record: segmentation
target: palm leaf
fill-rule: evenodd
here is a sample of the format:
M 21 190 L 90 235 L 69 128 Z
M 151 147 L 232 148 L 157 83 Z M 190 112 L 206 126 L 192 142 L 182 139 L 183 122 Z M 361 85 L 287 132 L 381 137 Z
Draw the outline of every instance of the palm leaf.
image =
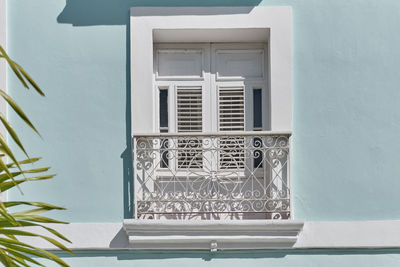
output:
M 24 78 L 28 81 L 41 96 L 45 96 L 45 94 L 27 72 L 17 63 L 9 58 L 9 57 L 3 48 L 0 46 L 1 57 L 6 59 L 6 60 L 14 72 L 25 88 L 29 89 L 29 87 L 25 81 Z
M 45 96 L 44 92 L 42 91 L 36 83 L 31 77 L 20 65 L 15 62 L 14 63 L 17 68 L 26 79 L 34 88 L 41 96 Z
M 17 245 L 17 246 L 29 248 L 35 250 L 39 252 L 41 252 L 36 255 L 43 258 L 47 258 L 52 260 L 56 262 L 62 266 L 68 266 L 67 264 L 58 257 L 52 253 L 48 252 L 44 250 L 27 244 L 22 242 L 10 239 L 2 238 L 0 236 L 0 244 L 4 246 L 11 245 Z M 30 251 L 25 253 L 33 254 L 32 253 L 32 251 L 27 250 Z
M 4 57 L 11 68 L 25 88 L 29 88 L 25 81 L 24 80 L 21 74 L 19 73 L 18 68 L 14 62 L 15 61 L 11 60 L 5 51 L 2 47 L 1 45 L 0 47 L 0 51 L 3 57 Z
M 24 170 L 21 172 L 11 172 L 11 176 L 12 174 L 13 178 L 15 178 L 20 175 L 23 174 L 30 174 L 35 173 L 44 172 L 50 169 L 49 167 L 46 168 L 41 168 L 28 170 Z M 9 178 L 7 174 L 5 173 L 1 174 L 0 175 L 0 183 L 5 181 L 9 180 Z
M 33 260 L 33 259 L 14 249 L 8 248 L 6 248 L 5 251 L 15 256 L 16 257 L 18 257 L 25 260 L 33 263 L 40 266 L 44 266 L 44 265 L 40 263 L 35 260 Z
M 26 221 L 18 221 L 19 225 L 20 226 L 15 226 L 11 224 L 8 222 L 0 222 L 0 227 L 21 227 L 34 226 L 42 228 L 46 230 L 50 233 L 65 241 L 69 243 L 71 243 L 71 241 L 57 231 L 49 227 L 45 226 L 41 224 L 34 223 Z
M 44 180 L 53 178 L 56 175 L 43 175 L 45 176 L 40 176 L 36 177 L 26 178 L 9 182 L 4 182 L 0 183 L 0 191 L 2 191 L 2 192 L 18 185 L 25 182 L 30 181 Z
M 39 132 L 37 130 L 33 125 L 26 115 L 22 110 L 10 96 L 2 90 L 0 90 L 0 94 L 3 98 L 12 108 L 23 121 L 40 136 Z
M 53 210 L 62 210 L 65 208 L 40 202 L 18 201 L 0 202 L 0 262 L 6 266 L 29 266 L 32 264 L 43 266 L 40 262 L 31 258 L 32 256 L 50 260 L 57 263 L 62 266 L 69 266 L 55 254 L 33 246 L 18 240 L 18 237 L 24 236 L 43 239 L 60 249 L 74 255 L 73 252 L 55 238 L 70 242 L 67 238 L 57 231 L 44 225 L 48 223 L 67 224 L 65 222 L 46 217 L 41 215 L 42 213 Z M 10 147 L 4 137 L 0 134 L 0 191 L 3 192 L 16 187 L 22 192 L 19 185 L 26 182 L 50 179 L 55 176 L 46 174 L 30 177 L 24 176 L 31 174 L 44 173 L 48 171 L 49 167 L 41 168 L 31 168 L 26 170 L 22 170 L 21 165 L 36 163 L 41 158 L 29 158 L 28 154 L 17 133 L 8 121 L 4 115 L 0 113 L 0 120 L 9 135 L 25 155 L 27 159 L 21 160 L 17 160 L 14 152 Z M 41 95 L 44 96 L 43 92 L 29 74 L 17 63 L 10 58 L 0 45 L 0 58 L 4 58 L 24 87 L 29 89 L 28 83 Z M 25 123 L 36 133 L 41 136 L 27 116 L 15 101 L 4 91 L 0 89 L 0 95 Z M 50 236 L 39 234 L 27 230 L 23 227 L 39 227 L 44 229 L 51 234 Z M 10 212 L 9 209 L 18 208 L 16 212 Z M 12 162 L 6 163 L 7 158 Z M 25 208 L 22 211 L 19 207 Z M 18 178 L 21 174 L 23 178 Z
M 37 158 L 30 158 L 25 160 L 19 161 L 18 160 L 18 164 L 22 165 L 25 164 L 34 163 L 40 160 L 41 158 L 39 157 L 35 157 Z M 11 163 L 6 165 L 9 169 L 10 168 L 14 167 L 15 163 Z M 0 171 L 2 170 L 1 168 Z
M 26 205 L 38 207 L 46 207 L 50 209 L 61 210 L 65 210 L 65 208 L 49 204 L 40 202 L 36 202 L 18 201 L 6 201 L 8 202 L 4 202 L 4 204 L 7 208 L 20 205 Z
M 20 226 L 20 225 L 14 217 L 8 213 L 9 212 L 5 209 L 4 205 L 0 205 L 0 215 L 5 218 L 3 219 L 6 220 L 15 226 Z M 0 217 L 2 220 L 3 218 Z
M 24 260 L 21 258 L 14 255 L 9 255 L 10 258 L 14 260 L 15 267 L 16 266 L 20 266 L 31 267 L 27 264 L 26 264 L 25 260 Z M 19 263 L 19 265 L 17 264 L 15 263 Z
M 2 157 L 1 159 L 0 157 L 0 168 L 1 168 L 5 171 L 9 178 L 15 182 L 15 180 L 13 176 L 12 175 L 3 161 Z M 17 187 L 19 190 L 22 195 L 22 191 L 18 185 L 17 186 Z
M 23 151 L 27 158 L 29 158 L 29 157 L 19 138 L 17 134 L 13 128 L 4 117 L 3 114 L 0 113 L 0 119 L 3 124 L 5 127 L 7 131 L 14 141 L 22 151 Z
M 7 254 L 2 250 L 0 250 L 0 260 L 3 264 L 5 266 L 15 266 L 15 265 L 11 260 Z
M 34 215 L 22 215 L 14 214 L 13 217 L 17 220 L 25 220 L 42 223 L 54 223 L 63 224 L 67 224 L 69 223 L 57 220 L 42 216 Z
M 63 250 L 71 253 L 74 253 L 62 244 L 54 239 L 43 235 L 33 233 L 25 231 L 12 229 L 0 229 L 0 234 L 18 236 L 22 236 L 39 237 L 44 239 L 52 244 L 57 247 Z

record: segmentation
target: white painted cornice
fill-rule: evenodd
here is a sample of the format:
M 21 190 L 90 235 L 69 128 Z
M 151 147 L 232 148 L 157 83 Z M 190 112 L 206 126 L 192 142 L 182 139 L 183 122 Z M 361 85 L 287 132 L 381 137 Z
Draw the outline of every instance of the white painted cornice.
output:
M 184 221 L 162 220 L 125 220 L 123 226 L 128 236 L 131 249 L 149 249 L 153 250 L 174 249 L 178 250 L 191 249 L 212 250 L 210 251 L 225 250 L 252 249 L 291 248 L 296 243 L 298 235 L 303 226 L 304 222 L 291 220 L 283 221 L 252 220 L 242 221 Z

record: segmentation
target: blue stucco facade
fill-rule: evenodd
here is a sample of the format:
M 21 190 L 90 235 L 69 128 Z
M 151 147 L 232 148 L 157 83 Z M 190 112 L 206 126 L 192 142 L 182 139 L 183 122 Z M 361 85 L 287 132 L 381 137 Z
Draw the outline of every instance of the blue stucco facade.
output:
M 400 37 L 398 31 L 400 24 L 400 2 L 395 0 L 306 0 L 298 1 L 282 0 L 186 0 L 136 0 L 20 0 L 7 2 L 7 41 L 9 54 L 29 72 L 46 92 L 46 98 L 41 98 L 33 92 L 26 93 L 12 75 L 8 75 L 8 90 L 31 118 L 43 136 L 43 140 L 31 133 L 11 111 L 9 117 L 15 128 L 27 130 L 20 136 L 34 156 L 41 156 L 57 175 L 55 179 L 23 186 L 24 196 L 15 190 L 8 198 L 43 201 L 66 207 L 67 211 L 52 213 L 53 217 L 72 222 L 119 222 L 132 216 L 130 201 L 132 197 L 131 116 L 130 89 L 129 8 L 133 6 L 250 6 L 287 5 L 293 7 L 293 125 L 292 186 L 294 218 L 309 221 L 391 220 L 400 219 L 400 187 L 398 155 L 400 143 L 396 141 L 400 131 L 399 87 Z M 73 258 L 65 258 L 73 266 L 168 266 L 172 265 L 213 266 L 390 266 L 398 266 L 400 260 L 399 251 L 333 251 L 322 252 L 248 252 L 214 258 L 200 253 L 167 254 L 155 253 L 146 254 L 125 252 L 84 252 Z
M 367 267 L 378 266 L 384 266 L 393 267 L 398 266 L 400 259 L 399 250 L 370 251 L 368 252 L 355 250 L 351 251 L 344 250 L 310 251 L 306 250 L 297 252 L 283 251 L 278 251 L 232 252 L 227 252 L 215 254 L 211 253 L 197 252 L 181 252 L 177 253 L 165 252 L 81 252 L 75 257 L 64 258 L 73 266 L 81 267 L 104 266 L 141 266 L 145 267 L 160 266 L 191 266 L 196 267 L 209 266 L 216 267 L 229 266 L 233 267 L 246 266 L 272 266 L 276 267 L 291 266 L 322 266 L 326 267 L 341 266 L 363 266 Z

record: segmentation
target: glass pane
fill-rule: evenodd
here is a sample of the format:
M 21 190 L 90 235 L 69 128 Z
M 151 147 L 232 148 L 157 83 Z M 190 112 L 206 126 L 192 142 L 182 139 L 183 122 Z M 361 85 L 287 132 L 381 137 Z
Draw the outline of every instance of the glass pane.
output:
M 168 132 L 168 90 L 166 89 L 160 89 L 159 98 L 159 121 L 160 132 L 163 133 Z M 160 139 L 160 148 L 161 158 L 160 167 L 163 168 L 168 168 L 169 164 L 168 153 L 168 139 Z
M 164 128 L 168 128 L 168 90 L 164 89 L 162 89 L 161 91 L 160 89 L 159 99 L 160 103 L 158 104 L 161 106 L 159 106 L 160 130 L 161 130 Z
M 254 130 L 260 129 L 261 131 L 262 127 L 262 93 L 261 89 L 254 89 L 253 92 L 253 124 Z

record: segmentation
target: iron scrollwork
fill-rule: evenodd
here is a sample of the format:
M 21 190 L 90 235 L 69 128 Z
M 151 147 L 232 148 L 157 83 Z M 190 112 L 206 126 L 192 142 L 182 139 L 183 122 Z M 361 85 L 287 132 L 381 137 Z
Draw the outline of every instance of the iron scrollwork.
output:
M 289 154 L 289 134 L 265 134 L 261 132 L 257 135 L 239 134 L 198 135 L 178 136 L 170 135 L 134 136 L 135 190 L 136 212 L 138 219 L 157 219 L 161 218 L 172 219 L 288 219 L 290 215 Z

